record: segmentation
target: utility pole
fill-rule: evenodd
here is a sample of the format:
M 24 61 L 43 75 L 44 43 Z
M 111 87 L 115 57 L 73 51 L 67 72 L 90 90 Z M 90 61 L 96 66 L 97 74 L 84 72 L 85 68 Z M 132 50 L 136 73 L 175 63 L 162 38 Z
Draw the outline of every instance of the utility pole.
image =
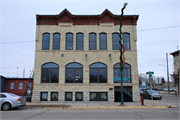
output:
M 17 68 L 17 79 L 18 77 L 18 66 Z
M 25 76 L 25 68 L 23 71 L 23 79 Z
M 169 86 L 169 74 L 168 61 L 168 53 L 166 53 L 166 57 L 167 67 L 167 73 L 168 85 L 168 93 L 170 93 Z

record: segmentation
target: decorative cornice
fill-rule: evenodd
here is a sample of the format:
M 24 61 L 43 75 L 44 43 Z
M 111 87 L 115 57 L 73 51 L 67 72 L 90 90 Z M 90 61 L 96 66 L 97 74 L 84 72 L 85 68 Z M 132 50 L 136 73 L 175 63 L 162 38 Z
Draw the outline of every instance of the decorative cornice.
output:
M 114 25 L 120 25 L 119 20 L 120 22 L 120 15 L 113 15 L 108 9 L 104 10 L 102 14 L 98 15 L 73 15 L 66 9 L 65 9 L 58 15 L 36 15 L 37 25 L 58 25 L 60 23 L 73 23 L 73 25 L 100 25 L 100 23 L 114 23 Z M 136 25 L 139 16 L 137 15 L 124 15 L 123 17 L 122 24 L 125 25 Z

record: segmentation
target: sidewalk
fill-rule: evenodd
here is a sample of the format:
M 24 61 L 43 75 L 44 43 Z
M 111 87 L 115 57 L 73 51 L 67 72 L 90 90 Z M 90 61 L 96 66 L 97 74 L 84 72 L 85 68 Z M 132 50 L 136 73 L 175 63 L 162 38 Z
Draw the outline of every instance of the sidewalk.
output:
M 153 103 L 152 100 L 146 100 L 145 98 L 144 104 L 145 105 L 141 106 L 141 101 L 133 102 L 124 102 L 124 104 L 123 106 L 119 105 L 122 103 L 118 103 L 102 102 L 91 102 L 87 103 L 79 102 L 49 102 L 33 103 L 27 102 L 25 107 L 44 107 L 46 109 L 60 109 L 58 108 L 65 109 L 134 109 L 132 108 L 137 109 L 158 108 L 170 108 L 171 106 L 165 102 L 164 102 L 157 100 L 153 100 Z

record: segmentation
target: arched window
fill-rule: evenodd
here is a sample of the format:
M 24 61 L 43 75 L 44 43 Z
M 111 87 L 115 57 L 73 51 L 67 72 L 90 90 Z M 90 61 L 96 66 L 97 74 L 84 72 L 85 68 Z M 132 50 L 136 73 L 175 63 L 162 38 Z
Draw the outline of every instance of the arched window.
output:
M 66 36 L 66 50 L 73 50 L 73 34 L 71 33 L 67 33 Z
M 113 44 L 113 50 L 119 50 L 119 34 L 118 33 L 114 33 L 112 34 Z
M 100 50 L 107 50 L 107 37 L 106 33 L 100 33 Z
M 83 66 L 81 64 L 77 63 L 71 63 L 67 65 L 66 66 L 66 74 L 65 72 L 66 76 L 65 81 L 67 83 L 83 83 Z
M 41 78 L 41 83 L 58 83 L 59 71 L 59 65 L 58 65 L 54 63 L 47 63 L 43 65 L 42 64 Z
M 96 33 L 90 33 L 89 36 L 89 50 L 96 50 Z
M 42 49 L 45 50 L 49 50 L 50 36 L 50 34 L 48 33 L 44 33 L 43 36 L 43 42 Z
M 95 63 L 91 65 L 90 66 L 90 83 L 107 83 L 107 66 L 105 64 L 99 63 Z
M 77 33 L 76 36 L 76 50 L 83 50 L 83 42 L 84 36 L 83 38 L 83 33 Z
M 122 72 L 123 72 L 123 83 L 131 83 L 131 66 L 129 64 L 125 63 L 125 66 Z M 114 83 L 121 83 L 121 74 L 120 67 L 120 63 L 118 63 L 114 65 Z
M 125 50 L 130 50 L 130 34 L 128 33 L 123 33 L 123 44 L 125 48 Z
M 60 34 L 58 33 L 54 33 L 53 36 L 53 50 L 59 50 L 60 48 Z

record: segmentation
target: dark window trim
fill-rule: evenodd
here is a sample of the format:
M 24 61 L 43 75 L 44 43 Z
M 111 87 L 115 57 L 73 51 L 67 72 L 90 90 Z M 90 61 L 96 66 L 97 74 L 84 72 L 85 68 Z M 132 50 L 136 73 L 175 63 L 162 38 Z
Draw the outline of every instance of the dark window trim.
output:
M 69 32 L 67 33 L 66 34 L 66 40 L 65 38 L 66 41 L 65 50 L 73 50 L 73 33 Z M 67 34 L 72 34 L 72 49 L 67 49 Z
M 60 45 L 61 39 L 61 34 L 57 32 L 56 32 L 54 33 L 53 34 L 53 41 L 52 50 L 60 50 L 60 47 L 61 43 Z M 59 49 L 54 49 L 54 34 L 59 34 Z M 56 40 L 55 42 L 57 42 Z
M 126 46 L 125 49 L 126 50 L 131 50 L 131 42 L 130 37 L 130 33 L 126 32 L 124 32 L 123 35 L 125 34 L 129 34 L 129 49 L 126 49 Z M 122 37 L 123 41 L 123 45 L 124 43 L 124 39 Z
M 48 101 L 48 92 L 41 92 L 40 95 L 40 101 Z M 42 98 L 42 93 L 47 93 L 47 100 L 43 99 Z
M 97 50 L 97 34 L 94 32 L 90 32 L 92 33 L 89 33 L 89 50 Z M 95 49 L 90 49 L 90 34 L 96 34 L 95 35 Z
M 99 50 L 107 50 L 107 33 L 103 32 L 99 33 Z M 106 49 L 101 49 L 101 45 L 100 36 L 101 34 L 105 34 L 106 36 Z M 103 42 L 104 42 L 104 41 L 103 40 Z
M 120 50 L 118 49 L 114 49 L 113 42 L 114 42 L 113 39 L 113 34 L 117 34 L 119 35 L 119 33 L 117 32 L 113 32 L 115 33 L 112 33 L 112 50 Z M 119 40 L 118 43 L 119 45 Z
M 51 63 L 55 64 L 59 66 L 59 65 L 53 62 L 47 62 L 47 63 L 43 63 L 45 64 L 41 65 L 41 84 L 50 84 L 48 83 L 55 84 L 59 83 L 59 67 L 50 67 L 44 68 L 42 66 L 48 63 Z M 43 78 L 42 74 L 42 70 L 44 69 L 51 69 L 49 70 L 54 69 L 58 69 L 58 82 L 57 83 L 51 83 L 50 79 L 51 78 L 51 74 L 50 73 L 52 72 L 49 72 L 49 82 L 47 83 L 43 83 L 42 80 L 42 76 Z
M 115 83 L 114 80 L 114 67 L 116 64 L 120 64 L 120 62 L 113 65 L 113 80 L 114 84 L 121 84 L 119 83 Z M 132 83 L 132 76 L 131 72 L 132 74 L 131 69 L 131 65 L 127 63 L 124 64 L 128 64 L 130 67 L 130 78 L 131 78 L 130 83 Z M 123 67 L 125 68 L 129 68 L 129 67 Z M 118 67 L 119 69 L 121 68 L 119 67 Z M 124 83 L 124 82 L 123 81 L 123 83 Z
M 108 83 L 108 74 L 107 65 L 103 63 L 99 62 L 96 62 L 89 65 L 89 83 L 92 84 L 104 84 Z M 90 66 L 96 63 L 100 63 L 106 65 L 106 67 L 96 67 L 92 67 L 96 69 L 98 68 L 98 82 L 96 83 L 91 83 L 90 78 L 90 71 L 91 67 Z M 104 69 L 105 68 L 106 70 L 107 75 L 105 76 L 107 76 L 107 80 L 106 83 L 100 83 L 99 80 L 99 68 L 103 68 Z
M 43 35 L 42 40 L 42 50 L 49 50 L 50 48 L 50 33 L 46 32 L 44 33 L 43 33 L 42 37 Z M 44 34 L 49 34 L 49 49 L 43 49 L 44 36 Z
M 58 92 L 51 92 L 51 96 L 50 100 L 53 101 L 58 101 Z M 52 93 L 57 93 L 57 100 L 52 100 Z
M 97 101 L 97 92 L 90 92 L 89 97 L 90 99 L 88 100 L 93 101 Z M 96 93 L 96 100 L 92 100 L 91 97 L 91 93 Z
M 15 85 L 15 84 L 14 82 L 10 82 L 10 90 L 11 88 L 11 83 L 14 83 L 13 86 L 13 90 Z
M 76 33 L 76 50 L 84 50 L 84 34 L 85 33 L 80 32 Z M 82 43 L 83 45 L 82 49 L 77 49 L 77 34 L 82 34 L 83 35 L 83 39 Z
M 88 100 L 93 101 L 108 101 L 108 92 L 90 92 L 89 95 L 89 96 L 90 99 Z M 106 93 L 107 99 L 106 100 L 102 100 L 101 97 L 101 93 Z M 91 93 L 96 93 L 96 100 L 92 100 L 91 97 Z
M 73 83 L 68 83 L 66 81 L 66 66 L 72 63 L 76 63 L 82 65 L 82 67 L 67 67 L 69 68 L 73 68 L 73 76 L 75 79 L 75 68 L 80 69 L 78 68 L 82 68 L 82 77 L 83 78 L 83 67 L 84 69 L 83 65 L 77 62 L 72 62 L 65 65 L 65 84 L 74 84 L 74 83 L 79 84 L 82 84 L 84 82 L 83 79 L 82 80 L 82 83 L 77 83 L 75 81 L 74 79 L 73 82 Z
M 73 101 L 73 96 L 73 92 L 65 92 L 65 101 Z M 66 93 L 71 93 L 71 98 L 72 100 L 67 100 L 66 97 Z
M 75 95 L 75 101 L 83 101 L 83 92 L 76 92 Z M 77 93 L 82 93 L 82 100 L 77 100 Z

